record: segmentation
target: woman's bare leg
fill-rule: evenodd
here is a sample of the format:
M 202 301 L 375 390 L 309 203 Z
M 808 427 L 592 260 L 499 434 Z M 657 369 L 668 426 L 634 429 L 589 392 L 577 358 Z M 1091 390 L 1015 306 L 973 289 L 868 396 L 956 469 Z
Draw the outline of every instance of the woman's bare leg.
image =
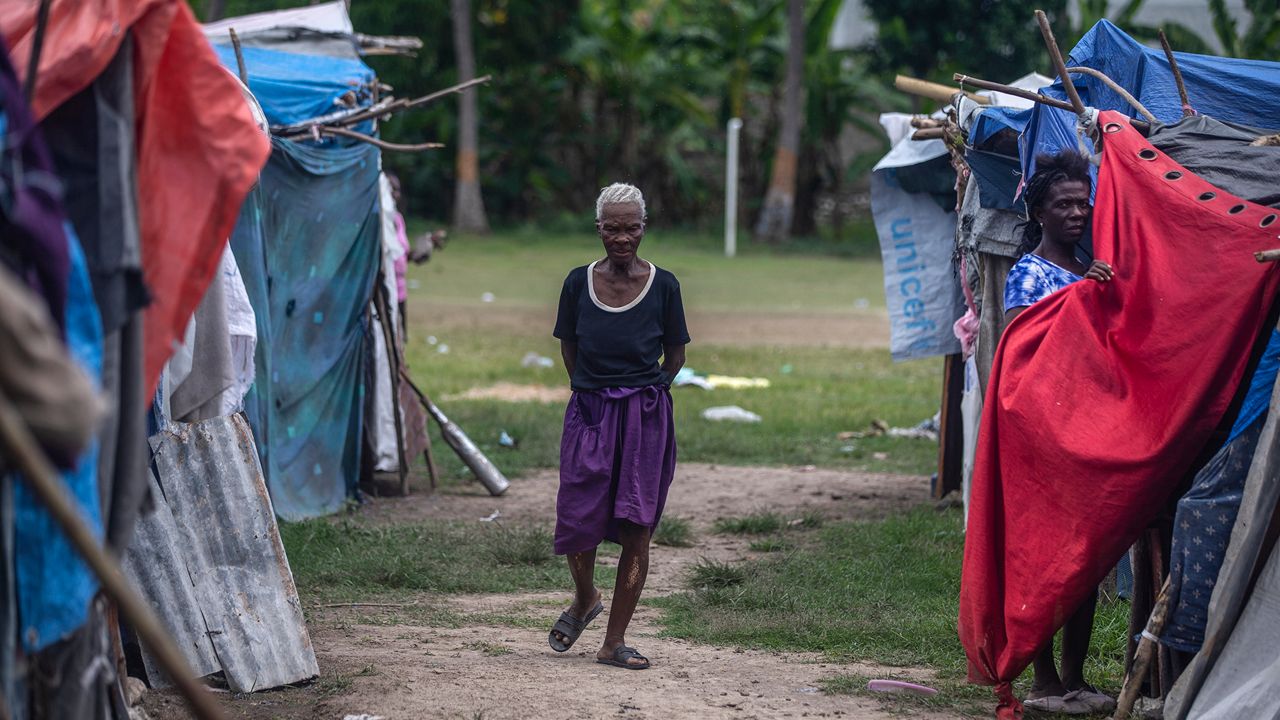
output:
M 625 644 L 625 635 L 644 586 L 648 570 L 650 529 L 622 520 L 619 530 L 622 552 L 617 571 L 615 590 L 610 608 L 608 627 L 604 642 L 598 654 L 598 659 L 611 660 L 616 648 Z M 643 661 L 631 659 L 628 664 L 645 665 Z
M 580 619 L 584 618 L 601 598 L 601 594 L 594 584 L 594 571 L 596 555 L 596 549 L 584 552 L 571 554 L 567 556 L 568 565 L 575 584 L 575 599 L 568 611 L 574 617 Z M 553 631 L 556 637 L 562 642 L 567 642 L 567 638 L 561 633 Z

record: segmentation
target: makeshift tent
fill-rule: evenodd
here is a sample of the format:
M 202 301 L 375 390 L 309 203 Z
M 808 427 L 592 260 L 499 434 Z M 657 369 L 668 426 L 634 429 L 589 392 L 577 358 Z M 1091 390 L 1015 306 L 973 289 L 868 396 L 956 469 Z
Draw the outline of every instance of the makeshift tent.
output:
M 1181 478 L 1227 410 L 1280 283 L 1280 270 L 1255 263 L 1250 253 L 1273 244 L 1275 214 L 1210 185 L 1153 148 L 1115 112 L 1101 114 L 1105 141 L 1093 222 L 1094 247 L 1120 271 L 1110 284 L 1082 283 L 1068 287 L 1022 313 L 1006 331 L 997 353 L 984 408 L 962 582 L 960 626 L 973 680 L 998 684 L 1005 707 L 1017 706 L 1008 685 L 1128 547 Z M 1063 401 L 1084 396 L 1089 403 Z
M 243 58 L 250 88 L 275 136 L 272 156 L 232 235 L 232 247 L 256 312 L 259 338 L 255 383 L 246 398 L 246 412 L 252 424 L 276 513 L 292 521 L 335 512 L 357 493 L 357 483 L 366 464 L 385 470 L 404 469 L 397 419 L 400 379 L 389 371 L 388 355 L 400 353 L 398 345 L 389 352 L 377 317 L 370 308 L 380 270 L 394 285 L 394 251 L 404 252 L 394 237 L 389 192 L 380 176 L 381 154 L 374 145 L 346 139 L 316 141 L 304 132 L 296 141 L 285 137 L 320 118 L 367 108 L 373 103 L 376 81 L 373 71 L 359 59 L 345 7 L 339 2 L 308 8 L 232 19 L 204 28 L 226 68 L 237 70 Z M 245 45 L 238 59 L 227 32 L 233 26 Z M 371 437 L 372 462 L 362 463 L 365 432 Z M 364 134 L 375 131 L 368 119 L 347 129 Z M 390 324 L 397 334 L 400 326 L 394 315 Z

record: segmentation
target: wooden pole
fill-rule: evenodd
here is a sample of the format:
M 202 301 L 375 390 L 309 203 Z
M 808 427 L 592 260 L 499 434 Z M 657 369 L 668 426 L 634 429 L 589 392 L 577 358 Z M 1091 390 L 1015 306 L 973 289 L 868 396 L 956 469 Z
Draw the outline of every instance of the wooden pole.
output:
M 399 391 L 400 370 L 393 328 L 389 316 L 389 300 L 386 288 L 382 281 L 383 277 L 380 272 L 375 290 L 375 307 L 383 333 L 388 362 L 389 382 L 396 435 L 397 455 L 399 466 L 401 496 L 409 495 L 408 463 L 406 451 Z
M 1141 687 L 1149 669 L 1158 644 L 1155 640 L 1163 630 L 1167 619 L 1169 607 L 1169 579 L 1166 579 L 1154 604 L 1152 612 L 1141 637 L 1131 670 L 1127 675 L 1113 715 L 1113 720 L 1127 720 L 1131 713 Z
M 1280 261 L 1280 249 L 1269 250 L 1256 252 L 1254 254 L 1256 261 L 1260 263 Z
M 1180 69 L 1164 31 L 1160 29 L 1159 37 L 1161 44 L 1171 68 L 1182 105 L 1183 116 L 1187 117 L 1196 113 L 1190 105 L 1188 96 Z
M 1067 69 L 1068 73 L 1088 74 L 1098 79 L 1105 84 L 1147 119 L 1151 124 L 1159 124 L 1159 119 L 1154 116 L 1141 102 L 1125 89 L 1102 72 L 1093 68 L 1085 67 L 1072 67 Z
M 937 479 L 934 489 L 934 499 L 943 499 L 950 491 L 962 489 L 964 444 L 962 411 L 961 407 L 964 379 L 964 360 L 961 354 L 955 353 L 944 356 L 942 398 L 938 435 L 939 448 L 938 452 Z
M 1052 107 L 1068 111 L 1075 111 L 1070 103 L 1038 93 L 1017 88 L 1003 84 L 980 79 L 959 73 L 955 73 L 952 79 L 961 84 L 1004 93 L 1043 104 Z
M 7 398 L 0 398 L 0 445 L 20 472 L 19 476 L 31 489 L 99 580 L 106 595 L 116 603 L 120 612 L 153 654 L 161 668 L 175 684 L 198 720 L 225 720 L 209 691 L 198 682 L 183 656 L 146 601 L 139 596 L 126 579 L 117 561 L 101 547 L 51 464 L 39 447 L 22 418 Z
M 1036 10 L 1035 15 L 1045 41 L 1048 52 L 1070 101 L 1073 111 L 1078 115 L 1084 114 L 1085 108 L 1067 71 L 1064 59 L 1059 49 L 1045 13 L 1041 10 Z
M 954 95 L 958 92 L 962 92 L 973 101 L 983 105 L 989 105 L 991 102 L 990 98 L 978 95 L 945 85 L 902 75 L 896 75 L 894 83 L 895 87 L 902 92 L 934 100 L 943 103 L 949 103 Z
M 229 33 L 237 63 L 239 78 L 247 89 L 249 85 L 249 78 L 240 40 L 234 28 L 229 28 Z

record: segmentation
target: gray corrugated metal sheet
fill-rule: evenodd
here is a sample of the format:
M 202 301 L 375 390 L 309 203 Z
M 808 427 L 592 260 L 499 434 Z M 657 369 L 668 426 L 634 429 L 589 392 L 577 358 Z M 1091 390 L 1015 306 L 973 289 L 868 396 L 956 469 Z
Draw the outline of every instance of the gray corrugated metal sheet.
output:
M 189 563 L 199 561 L 199 556 L 189 557 L 181 548 L 181 539 L 171 510 L 165 502 L 153 472 L 148 468 L 152 497 L 156 499 L 154 511 L 141 517 L 137 522 L 134 535 L 124 563 L 126 574 L 165 625 L 198 677 L 218 672 L 221 667 L 210 643 L 188 567 Z M 143 654 L 146 671 L 153 686 L 166 686 L 172 683 L 154 664 L 150 654 Z
M 249 692 L 301 681 L 318 675 L 318 668 L 249 427 L 240 415 L 234 415 L 187 425 L 179 423 L 151 438 L 163 501 L 173 516 L 173 541 L 181 553 L 197 605 L 175 594 L 171 604 L 156 608 L 170 626 L 201 622 L 232 691 Z

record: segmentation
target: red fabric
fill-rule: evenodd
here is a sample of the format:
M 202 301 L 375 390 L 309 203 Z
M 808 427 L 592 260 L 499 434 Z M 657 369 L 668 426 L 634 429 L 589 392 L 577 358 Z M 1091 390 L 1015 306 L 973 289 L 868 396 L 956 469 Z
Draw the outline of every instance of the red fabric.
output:
M 1252 252 L 1279 246 L 1280 219 L 1265 229 L 1259 224 L 1274 211 L 1239 200 L 1199 179 L 1150 146 L 1120 115 L 1102 113 L 1104 148 L 1092 222 L 1095 254 L 1116 268 L 1112 282 L 1081 281 L 1033 305 L 1009 325 L 996 352 L 984 407 L 972 489 L 960 599 L 959 633 L 968 657 L 971 682 L 1003 685 L 1014 680 L 1127 549 L 1186 472 L 1225 413 L 1276 294 L 1280 267 L 1255 262 Z M 1144 148 L 1157 154 L 1151 162 L 1138 157 Z M 1007 718 L 1021 715 L 1001 699 Z M 1183 173 L 1175 182 L 1163 177 L 1169 170 Z M 1234 216 L 1227 211 L 1236 204 L 1246 208 Z M 1217 197 L 1198 201 L 1208 191 Z
M 40 118 L 92 82 L 113 57 L 128 29 L 135 33 L 134 81 L 143 275 L 153 299 L 145 314 L 145 377 L 149 393 L 153 393 L 161 371 L 216 272 L 226 240 L 234 226 L 240 205 L 270 153 L 270 142 L 259 132 L 235 80 L 222 67 L 186 3 L 179 0 L 109 0 L 93 3 L 80 0 L 54 0 L 40 61 L 34 109 Z M 37 3 L 0 3 L 0 27 L 9 43 L 20 77 L 25 77 Z

